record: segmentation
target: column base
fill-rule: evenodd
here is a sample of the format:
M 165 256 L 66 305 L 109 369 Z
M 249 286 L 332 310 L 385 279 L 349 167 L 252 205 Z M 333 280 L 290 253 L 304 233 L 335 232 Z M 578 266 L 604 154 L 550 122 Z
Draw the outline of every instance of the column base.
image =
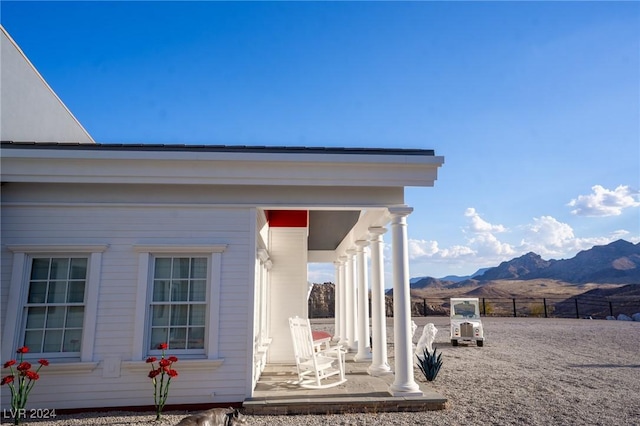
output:
M 367 370 L 368 374 L 372 376 L 377 377 L 392 374 L 391 367 L 390 369 L 389 365 L 384 364 L 382 365 L 375 366 L 373 365 L 369 366 Z
M 406 384 L 398 386 L 394 384 L 390 385 L 388 392 L 393 396 L 400 396 L 404 397 L 409 396 L 424 396 L 423 392 L 421 391 L 419 387 L 415 382 L 411 384 Z
M 363 353 L 358 352 L 355 356 L 354 359 L 355 362 L 362 362 L 371 361 L 372 357 L 372 356 L 371 352 L 367 351 L 366 351 Z

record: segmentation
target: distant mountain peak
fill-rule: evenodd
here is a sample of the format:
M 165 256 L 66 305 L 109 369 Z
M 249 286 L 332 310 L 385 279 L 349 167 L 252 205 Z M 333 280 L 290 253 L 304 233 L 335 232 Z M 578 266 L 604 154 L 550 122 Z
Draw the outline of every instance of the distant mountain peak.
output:
M 555 260 L 544 260 L 538 253 L 530 252 L 516 258 L 501 263 L 497 267 L 481 269 L 474 275 L 465 277 L 449 276 L 438 279 L 427 277 L 416 278 L 412 279 L 411 288 L 440 287 L 449 287 L 453 283 L 458 283 L 472 278 L 479 281 L 485 281 L 507 279 L 519 279 L 526 280 L 540 278 L 554 279 L 577 284 L 589 283 L 640 284 L 640 243 L 634 244 L 624 240 L 617 240 L 606 245 L 600 245 L 594 246 L 590 249 L 581 251 L 571 259 Z
M 542 257 L 534 252 L 530 252 L 509 261 L 502 262 L 499 266 L 490 269 L 477 278 L 480 280 L 519 279 L 533 272 L 549 267 L 554 261 L 549 261 L 542 259 Z

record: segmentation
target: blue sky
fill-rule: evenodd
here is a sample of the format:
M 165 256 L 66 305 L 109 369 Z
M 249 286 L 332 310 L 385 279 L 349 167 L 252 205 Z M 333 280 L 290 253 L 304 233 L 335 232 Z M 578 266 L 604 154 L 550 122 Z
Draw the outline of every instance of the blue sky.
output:
M 446 158 L 434 188 L 408 188 L 406 202 L 416 210 L 408 219 L 412 276 L 465 275 L 534 250 L 544 258 L 570 258 L 581 250 L 621 238 L 640 242 L 640 2 L 335 2 L 1 2 L 0 21 L 58 95 L 97 142 L 111 142 L 427 148 Z M 310 271 L 313 280 L 332 279 L 320 268 Z

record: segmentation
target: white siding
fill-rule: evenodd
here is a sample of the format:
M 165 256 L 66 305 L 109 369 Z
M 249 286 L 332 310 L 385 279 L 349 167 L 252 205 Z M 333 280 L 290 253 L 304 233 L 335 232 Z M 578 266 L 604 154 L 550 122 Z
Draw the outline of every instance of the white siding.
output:
M 293 349 L 288 322 L 288 317 L 297 316 L 307 319 L 308 313 L 307 294 L 308 290 L 307 277 L 307 228 L 276 228 L 269 229 L 269 252 L 273 265 L 270 271 L 270 284 L 269 301 L 270 305 L 269 334 L 273 340 L 269 348 L 268 361 L 272 363 L 295 363 Z
M 219 329 L 219 358 L 225 359 L 218 368 L 189 368 L 189 360 L 180 360 L 176 365 L 180 377 L 172 381 L 168 404 L 183 404 L 242 401 L 248 389 L 246 367 L 250 365 L 251 349 L 246 343 L 251 340 L 251 311 L 255 236 L 250 236 L 250 221 L 256 219 L 249 208 L 234 208 L 185 206 L 111 206 L 107 204 L 102 207 L 75 205 L 45 206 L 12 204 L 2 206 L 2 315 L 6 312 L 8 290 L 11 276 L 12 254 L 6 246 L 37 244 L 109 244 L 102 256 L 102 270 L 98 297 L 95 346 L 92 359 L 99 364 L 92 372 L 56 374 L 54 365 L 41 369 L 41 380 L 34 389 L 29 400 L 30 406 L 54 408 L 76 408 L 106 406 L 153 405 L 152 390 L 146 367 L 121 368 L 119 377 L 104 377 L 103 360 L 109 357 L 131 362 L 134 349 L 140 343 L 134 341 L 134 324 L 138 267 L 138 257 L 133 245 L 226 244 L 227 248 L 222 254 Z M 10 400 L 7 386 L 2 386 L 2 408 L 7 408 Z M 1 317 L 3 327 L 8 318 Z

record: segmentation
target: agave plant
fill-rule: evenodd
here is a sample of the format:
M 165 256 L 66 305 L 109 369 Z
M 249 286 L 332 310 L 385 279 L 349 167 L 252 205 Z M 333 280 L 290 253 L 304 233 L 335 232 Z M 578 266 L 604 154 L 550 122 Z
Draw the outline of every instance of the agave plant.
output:
M 427 381 L 434 381 L 442 365 L 442 353 L 436 354 L 437 351 L 435 347 L 432 353 L 426 348 L 424 348 L 424 359 L 417 355 L 416 356 L 418 360 L 418 366 L 420 370 L 424 375 Z

